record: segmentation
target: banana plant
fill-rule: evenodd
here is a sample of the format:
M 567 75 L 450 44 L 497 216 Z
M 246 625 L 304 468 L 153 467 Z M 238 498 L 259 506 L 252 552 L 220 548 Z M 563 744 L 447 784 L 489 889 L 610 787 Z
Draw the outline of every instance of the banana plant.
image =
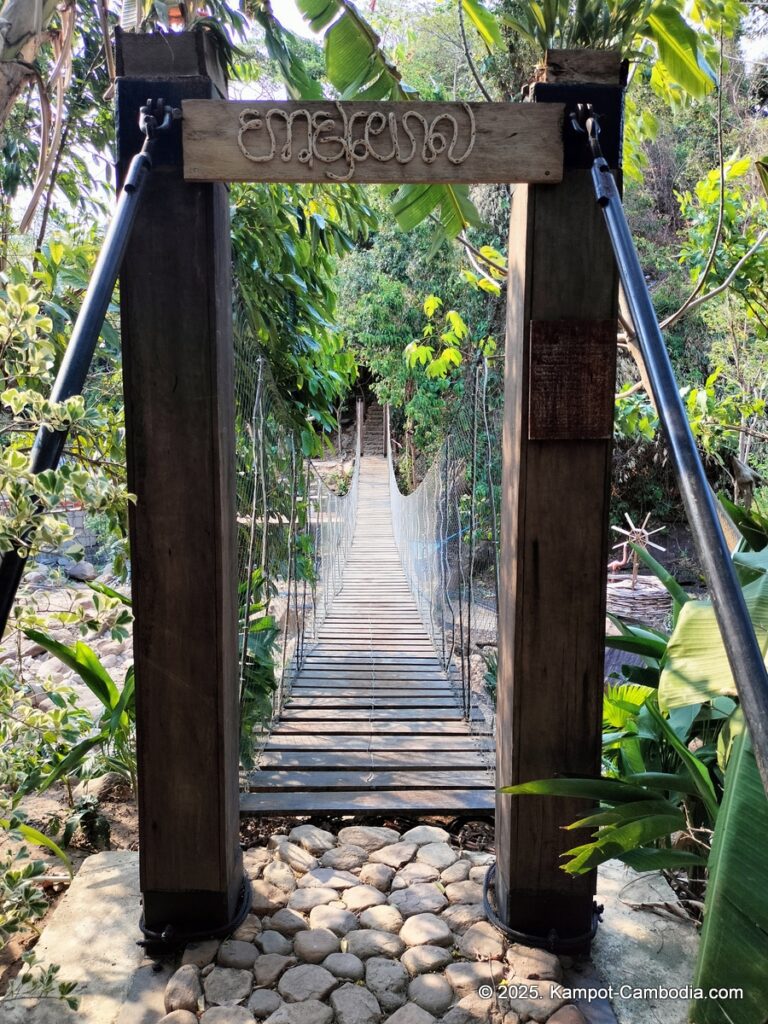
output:
M 399 71 L 388 59 L 381 46 L 381 39 L 349 0 L 296 0 L 298 8 L 312 30 L 323 34 L 326 70 L 329 81 L 343 100 L 382 100 L 419 102 L 418 94 L 404 83 Z M 406 185 L 385 188 L 392 196 L 392 211 L 400 227 L 408 231 L 432 215 L 437 222 L 433 248 L 458 235 L 467 228 L 480 224 L 480 218 L 469 196 L 469 187 L 460 185 Z M 290 90 L 295 90 L 305 75 L 295 62 L 293 74 L 283 61 L 278 61 Z M 486 32 L 500 42 L 498 26 L 492 29 L 493 20 L 487 12 L 479 17 L 486 22 Z M 275 21 L 267 4 L 261 22 L 266 18 Z M 282 36 L 287 39 L 290 34 L 281 26 Z M 477 11 L 482 6 L 475 1 L 473 7 Z
M 765 837 L 768 832 L 768 804 L 746 730 L 742 729 L 736 740 L 728 768 L 724 796 L 709 861 L 709 875 L 700 945 L 693 987 L 708 993 L 714 989 L 718 994 L 712 998 L 693 999 L 690 1018 L 700 1024 L 763 1024 L 768 1003 L 768 974 L 765 969 L 768 958 L 768 889 L 765 856 Z M 735 987 L 742 989 L 739 997 L 732 993 Z
M 568 874 L 584 874 L 610 859 L 618 859 L 639 871 L 701 867 L 707 862 L 707 845 L 699 839 L 700 828 L 712 829 L 718 816 L 719 802 L 709 763 L 715 759 L 711 749 L 702 747 L 695 754 L 687 747 L 702 709 L 696 706 L 685 714 L 666 717 L 659 711 L 655 689 L 633 683 L 607 689 L 604 705 L 604 765 L 609 778 L 567 777 L 532 781 L 501 789 L 514 796 L 537 795 L 577 797 L 600 802 L 599 809 L 563 827 L 568 830 L 593 829 L 590 840 L 565 851 L 563 869 Z M 678 836 L 685 840 L 684 844 L 677 843 Z

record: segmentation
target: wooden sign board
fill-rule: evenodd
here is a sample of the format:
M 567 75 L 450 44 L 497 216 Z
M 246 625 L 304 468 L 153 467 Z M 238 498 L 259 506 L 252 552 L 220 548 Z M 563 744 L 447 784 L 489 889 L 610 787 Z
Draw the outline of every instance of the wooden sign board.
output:
M 183 102 L 184 177 L 190 181 L 237 181 L 395 184 L 556 183 L 562 180 L 563 158 L 562 127 L 565 106 L 559 104 L 380 102 L 301 102 L 188 100 Z

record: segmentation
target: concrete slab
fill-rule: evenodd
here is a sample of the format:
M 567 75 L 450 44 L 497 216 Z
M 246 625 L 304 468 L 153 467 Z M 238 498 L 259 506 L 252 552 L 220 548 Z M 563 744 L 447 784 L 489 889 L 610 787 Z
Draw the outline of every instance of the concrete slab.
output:
M 20 1003 L 3 1006 L 0 1010 L 0 1022 L 6 1024 L 116 1024 L 134 983 L 134 978 L 144 958 L 143 950 L 135 943 L 142 937 L 139 930 L 140 904 L 138 854 L 130 851 L 115 851 L 96 854 L 85 860 L 68 891 L 55 910 L 36 947 L 37 956 L 43 964 L 60 964 L 60 979 L 76 982 L 80 1005 L 78 1011 L 71 1011 L 58 1000 L 26 1000 Z
M 598 878 L 598 901 L 605 906 L 604 919 L 592 948 L 592 960 L 598 971 L 613 990 L 611 999 L 619 1024 L 686 1024 L 688 1009 L 687 999 L 621 996 L 621 986 L 656 990 L 660 988 L 677 989 L 691 985 L 700 937 L 695 925 L 664 912 L 661 904 L 677 902 L 676 896 L 660 874 L 638 874 L 618 861 L 612 861 L 600 867 Z M 662 912 L 634 908 L 643 904 L 655 904 Z

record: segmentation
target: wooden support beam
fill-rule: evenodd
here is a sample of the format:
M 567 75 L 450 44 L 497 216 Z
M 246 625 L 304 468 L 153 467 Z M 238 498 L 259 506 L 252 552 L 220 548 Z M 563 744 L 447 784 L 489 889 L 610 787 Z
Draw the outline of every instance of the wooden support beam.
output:
M 611 453 L 611 413 L 615 385 L 617 282 L 615 264 L 590 179 L 588 150 L 582 138 L 568 135 L 568 111 L 580 102 L 592 102 L 604 116 L 602 137 L 612 166 L 618 167 L 621 107 L 619 55 L 611 55 L 611 85 L 607 85 L 607 54 L 578 53 L 576 61 L 560 50 L 550 76 L 532 88 L 533 101 L 566 103 L 565 169 L 562 184 L 517 186 L 511 209 L 503 460 L 497 752 L 497 786 L 562 775 L 600 775 L 606 568 L 608 555 L 608 511 Z M 585 809 L 584 801 L 498 794 L 496 803 L 497 895 L 501 919 L 515 930 L 544 938 L 554 929 L 562 938 L 589 934 L 596 876 L 568 877 L 560 868 L 562 852 L 580 841 L 580 835 L 561 831 Z
M 216 929 L 233 920 L 243 886 L 239 845 L 237 639 L 233 398 L 231 318 L 230 239 L 227 192 L 223 185 L 185 183 L 182 171 L 181 131 L 177 124 L 159 144 L 120 280 L 129 488 L 138 497 L 130 515 L 136 683 L 141 886 L 147 928 Z M 178 108 L 185 98 L 217 98 L 218 66 L 203 34 L 158 36 L 126 35 L 118 38 L 117 108 L 119 160 L 122 171 L 143 140 L 138 128 L 138 108 L 152 96 Z

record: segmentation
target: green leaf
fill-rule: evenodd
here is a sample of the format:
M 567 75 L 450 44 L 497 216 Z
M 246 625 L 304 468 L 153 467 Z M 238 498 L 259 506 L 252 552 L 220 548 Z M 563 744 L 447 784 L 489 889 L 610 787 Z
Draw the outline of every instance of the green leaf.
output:
M 699 796 L 708 812 L 711 822 L 715 822 L 718 814 L 718 803 L 713 784 L 708 770 L 705 764 L 696 757 L 678 737 L 668 720 L 663 716 L 652 700 L 646 702 L 646 708 L 667 741 L 677 753 L 690 776 Z
M 664 710 L 699 703 L 722 695 L 734 697 L 738 696 L 735 684 L 712 605 L 707 601 L 689 601 L 683 608 L 667 647 L 667 653 L 663 662 L 659 688 L 659 705 Z M 768 575 L 764 574 L 743 589 L 744 596 L 762 652 L 768 647 Z
M 502 47 L 503 41 L 499 25 L 494 15 L 478 0 L 461 0 L 464 12 L 470 20 L 488 48 Z
M 571 823 L 564 827 L 568 830 L 583 828 L 599 827 L 619 824 L 656 814 L 674 815 L 678 813 L 678 808 L 667 800 L 647 799 L 618 804 L 614 807 L 600 811 Z
M 73 871 L 70 859 L 54 840 L 37 829 L 24 823 L 16 827 L 21 836 L 28 842 L 48 849 L 59 859 L 63 862 L 71 876 Z
M 54 769 L 37 782 L 35 789 L 40 792 L 44 792 L 61 778 L 70 774 L 80 767 L 86 756 L 93 748 L 106 742 L 107 738 L 106 734 L 102 732 L 86 739 L 77 744 L 62 761 L 58 763 Z
M 626 636 L 605 636 L 605 646 L 643 657 L 653 668 L 665 654 L 665 645 L 659 639 L 624 635 Z
M 647 799 L 651 795 L 647 789 L 611 779 L 582 777 L 580 778 L 558 778 L 537 780 L 501 788 L 501 792 L 513 795 L 542 795 L 578 798 L 617 803 Z
M 700 54 L 696 34 L 676 7 L 666 4 L 661 4 L 654 7 L 648 17 L 643 34 L 657 44 L 660 59 L 672 79 L 680 85 L 694 98 L 702 98 L 714 88 L 717 77 Z
M 118 704 L 119 695 L 113 680 L 104 668 L 94 651 L 84 643 L 78 641 L 74 648 L 70 647 L 55 640 L 47 634 L 34 629 L 24 630 L 26 636 L 38 643 L 79 675 L 83 681 L 109 712 Z
M 706 989 L 739 987 L 743 990 L 740 998 L 716 998 L 693 1001 L 690 1017 L 699 1024 L 728 1024 L 733 1021 L 758 1023 L 764 1019 L 768 1000 L 768 972 L 764 969 L 768 959 L 768 868 L 765 855 L 765 838 L 768 833 L 768 804 L 748 738 L 746 731 L 736 741 L 726 774 L 724 795 L 709 860 L 709 878 L 694 986 Z
M 759 159 L 755 160 L 755 165 L 760 183 L 765 194 L 768 196 L 768 156 L 764 156 Z
M 696 866 L 705 866 L 709 860 L 704 856 L 687 851 L 661 848 L 642 847 L 622 854 L 617 858 L 637 872 L 651 871 L 674 870 Z
M 442 186 L 436 185 L 419 185 L 409 184 L 401 187 L 396 194 L 392 203 L 392 211 L 400 228 L 405 231 L 411 230 L 424 220 L 442 202 Z
M 651 841 L 671 834 L 685 827 L 685 819 L 681 810 L 672 815 L 666 814 L 650 815 L 615 828 L 610 828 L 600 832 L 600 837 L 595 842 L 575 847 L 561 855 L 573 858 L 563 867 L 568 874 L 583 874 L 612 858 L 619 857 Z

